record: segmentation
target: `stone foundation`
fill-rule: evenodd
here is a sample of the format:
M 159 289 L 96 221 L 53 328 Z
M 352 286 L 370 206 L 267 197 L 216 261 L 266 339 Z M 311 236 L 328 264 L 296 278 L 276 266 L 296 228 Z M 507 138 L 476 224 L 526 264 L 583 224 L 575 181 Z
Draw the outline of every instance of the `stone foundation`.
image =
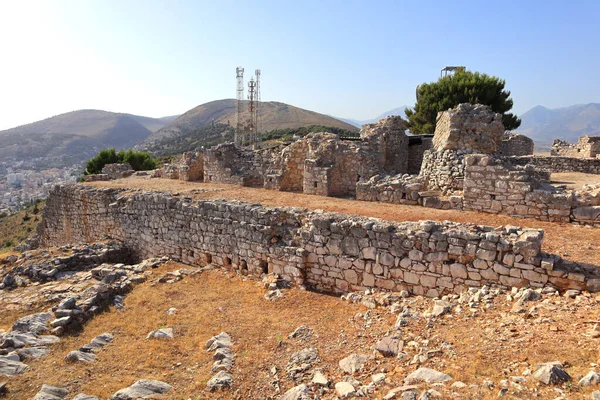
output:
M 562 289 L 572 288 L 596 291 L 600 281 L 593 268 L 571 263 L 541 252 L 543 231 L 511 227 L 497 228 L 447 222 L 441 223 L 431 221 L 398 223 L 369 218 L 291 208 L 271 208 L 235 201 L 193 201 L 162 193 L 148 192 L 123 196 L 122 192 L 112 189 L 98 189 L 81 185 L 56 186 L 47 201 L 42 222 L 39 227 L 40 242 L 45 246 L 94 241 L 111 238 L 121 241 L 141 259 L 156 256 L 168 256 L 189 264 L 217 264 L 248 274 L 277 273 L 290 280 L 317 290 L 340 293 L 376 287 L 393 290 L 404 290 L 433 297 L 484 285 L 507 287 L 553 285 Z
M 585 136 L 579 137 L 577 144 L 570 144 L 567 142 L 558 139 L 554 140 L 551 152 L 551 156 L 558 156 L 580 158 L 596 158 L 600 153 L 600 136 Z

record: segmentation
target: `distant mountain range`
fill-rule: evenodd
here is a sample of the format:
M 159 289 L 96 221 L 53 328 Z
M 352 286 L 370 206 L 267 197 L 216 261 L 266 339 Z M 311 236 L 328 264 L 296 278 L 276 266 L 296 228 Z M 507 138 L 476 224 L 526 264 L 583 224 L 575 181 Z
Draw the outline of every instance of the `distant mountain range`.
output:
M 145 148 L 169 137 L 185 135 L 214 123 L 235 126 L 237 118 L 236 99 L 225 99 L 202 104 L 178 116 L 155 118 L 96 110 L 82 110 L 70 112 L 0 132 L 0 160 L 9 164 L 21 161 L 30 162 L 30 167 L 43 168 L 68 166 L 85 161 L 102 149 L 113 147 L 119 149 L 134 147 Z M 600 103 L 589 103 L 554 109 L 537 106 L 522 115 L 522 126 L 516 131 L 532 138 L 539 148 L 548 146 L 557 138 L 573 142 L 581 135 L 600 135 Z M 260 104 L 260 132 L 314 125 L 356 130 L 364 124 L 375 122 L 390 115 L 404 116 L 404 106 L 390 110 L 372 119 L 362 120 L 337 118 L 278 102 L 265 102 Z M 242 118 L 247 119 L 248 114 L 245 110 Z
M 551 144 L 554 139 L 566 140 L 573 143 L 576 142 L 579 136 L 588 135 L 600 135 L 600 103 L 590 103 L 570 106 L 561 108 L 551 109 L 541 106 L 537 106 L 520 116 L 522 123 L 517 132 L 526 135 L 533 139 L 536 144 L 545 145 Z

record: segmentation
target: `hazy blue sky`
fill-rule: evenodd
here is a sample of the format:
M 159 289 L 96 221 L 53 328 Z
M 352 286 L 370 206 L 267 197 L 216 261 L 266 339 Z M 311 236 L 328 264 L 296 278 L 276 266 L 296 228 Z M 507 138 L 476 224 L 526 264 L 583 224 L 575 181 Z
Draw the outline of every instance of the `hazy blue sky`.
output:
M 414 105 L 415 86 L 438 78 L 440 69 L 447 65 L 459 65 L 505 78 L 519 114 L 540 103 L 551 108 L 600 100 L 600 1 L 356 1 L 312 0 L 294 1 L 162 1 L 102 0 L 52 1 L 0 0 L 0 130 L 76 109 L 90 108 L 133 113 L 155 117 L 178 114 L 207 101 L 235 97 L 235 67 L 240 65 L 248 72 L 263 69 L 263 100 L 275 100 L 336 116 L 365 119 L 404 104 Z

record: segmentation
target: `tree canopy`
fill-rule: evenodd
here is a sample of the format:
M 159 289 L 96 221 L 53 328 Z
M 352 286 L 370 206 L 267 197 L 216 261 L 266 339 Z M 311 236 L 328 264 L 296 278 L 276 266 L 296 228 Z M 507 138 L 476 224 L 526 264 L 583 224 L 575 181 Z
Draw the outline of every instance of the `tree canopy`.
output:
M 458 71 L 454 74 L 443 77 L 438 80 L 439 81 L 420 85 L 417 90 L 418 98 L 413 110 L 407 108 L 405 112 L 408 120 L 408 127 L 413 134 L 433 134 L 435 129 L 437 113 L 453 108 L 462 103 L 481 104 L 488 105 L 494 112 L 503 114 L 503 124 L 506 130 L 512 130 L 518 128 L 522 121 L 513 114 L 508 112 L 513 108 L 513 101 L 510 97 L 511 93 L 505 90 L 505 81 L 497 77 L 478 72 L 464 71 Z
M 130 150 L 122 150 L 118 152 L 114 149 L 104 149 L 86 163 L 85 175 L 101 173 L 105 165 L 115 163 L 129 163 L 134 171 L 149 170 L 156 169 L 156 161 L 149 153 Z

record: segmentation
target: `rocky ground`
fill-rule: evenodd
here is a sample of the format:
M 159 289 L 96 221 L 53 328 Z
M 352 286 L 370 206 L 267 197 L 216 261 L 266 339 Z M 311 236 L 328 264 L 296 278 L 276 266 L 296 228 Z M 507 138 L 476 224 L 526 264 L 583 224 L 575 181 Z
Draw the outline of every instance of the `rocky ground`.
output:
M 87 246 L 74 246 L 32 251 L 2 259 L 0 304 L 7 305 L 0 315 L 0 394 L 8 399 L 122 399 L 159 397 L 173 399 L 317 399 L 358 398 L 389 399 L 487 399 L 496 398 L 583 399 L 600 398 L 600 384 L 598 344 L 600 337 L 599 296 L 575 291 L 560 293 L 551 288 L 502 291 L 492 288 L 474 289 L 459 295 L 435 299 L 378 291 L 348 294 L 341 298 L 290 287 L 276 276 L 246 277 L 216 266 L 192 267 L 157 258 L 134 264 L 130 254 L 117 243 L 100 243 Z

